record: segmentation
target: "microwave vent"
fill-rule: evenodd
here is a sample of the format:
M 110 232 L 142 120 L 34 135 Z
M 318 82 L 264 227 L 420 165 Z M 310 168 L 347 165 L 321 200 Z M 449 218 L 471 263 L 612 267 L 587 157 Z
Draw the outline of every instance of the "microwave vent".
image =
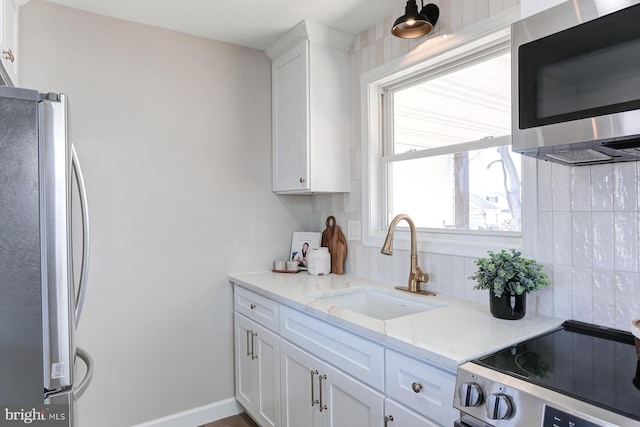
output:
M 575 165 L 584 163 L 603 162 L 612 160 L 612 157 L 592 149 L 585 149 L 587 150 L 571 151 L 564 151 L 546 154 L 546 156 L 564 163 L 566 164 Z

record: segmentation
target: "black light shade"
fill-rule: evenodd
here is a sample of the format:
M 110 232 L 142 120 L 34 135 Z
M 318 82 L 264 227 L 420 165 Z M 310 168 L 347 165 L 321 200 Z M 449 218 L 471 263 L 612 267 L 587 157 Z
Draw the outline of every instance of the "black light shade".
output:
M 391 31 L 393 35 L 402 38 L 409 39 L 421 37 L 431 32 L 439 17 L 439 8 L 434 4 L 426 4 L 419 13 L 416 0 L 408 0 L 405 9 L 405 14 L 397 19 L 394 23 Z

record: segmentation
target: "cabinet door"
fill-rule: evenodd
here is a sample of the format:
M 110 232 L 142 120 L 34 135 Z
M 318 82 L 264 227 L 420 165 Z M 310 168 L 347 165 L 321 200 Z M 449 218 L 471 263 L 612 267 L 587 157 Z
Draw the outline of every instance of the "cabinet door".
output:
M 330 427 L 381 427 L 384 422 L 384 396 L 380 393 L 329 365 L 324 364 L 319 381 L 320 391 L 319 389 L 320 403 L 323 407 L 323 426 Z
M 309 107 L 308 98 L 309 94 L 308 41 L 303 41 L 274 61 L 272 67 L 273 161 L 273 191 L 301 191 L 310 189 L 309 158 Z
M 253 352 L 254 362 L 257 366 L 257 374 L 258 382 L 257 386 L 258 398 L 258 410 L 254 417 L 262 427 L 273 427 L 280 426 L 280 401 L 279 394 L 280 386 L 279 363 L 279 337 L 263 327 L 257 325 L 254 334 L 254 347 Z
M 0 45 L 2 53 L 1 59 L 2 64 L 13 84 L 17 86 L 17 73 L 18 21 L 18 7 L 14 0 L 0 0 L 1 6 L 0 15 L 1 35 L 0 33 L 1 40 Z
M 236 363 L 236 398 L 262 427 L 280 426 L 279 373 L 279 340 L 276 335 L 254 322 L 236 312 L 235 317 L 236 328 L 235 339 Z
M 282 427 L 311 427 L 320 425 L 319 398 L 319 372 L 323 364 L 316 358 L 287 342 L 282 340 L 280 344 L 280 355 L 281 363 L 280 367 L 281 385 Z
M 236 397 L 241 405 L 248 411 L 252 413 L 257 406 L 258 393 L 256 376 L 257 368 L 251 357 L 251 340 L 254 339 L 252 329 L 255 324 L 243 316 L 235 313 L 235 363 Z
M 438 427 L 438 424 L 435 423 L 404 407 L 389 399 L 386 399 L 385 404 L 385 427 Z

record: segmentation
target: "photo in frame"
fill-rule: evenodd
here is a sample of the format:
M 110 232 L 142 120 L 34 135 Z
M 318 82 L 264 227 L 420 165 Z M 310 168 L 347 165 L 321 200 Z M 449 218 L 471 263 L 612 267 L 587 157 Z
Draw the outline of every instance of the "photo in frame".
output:
M 293 260 L 298 261 L 299 268 L 303 270 L 307 270 L 307 258 L 308 254 L 311 249 L 320 247 L 321 241 L 322 233 L 318 232 L 292 232 L 292 240 L 291 249 L 289 255 L 289 260 Z

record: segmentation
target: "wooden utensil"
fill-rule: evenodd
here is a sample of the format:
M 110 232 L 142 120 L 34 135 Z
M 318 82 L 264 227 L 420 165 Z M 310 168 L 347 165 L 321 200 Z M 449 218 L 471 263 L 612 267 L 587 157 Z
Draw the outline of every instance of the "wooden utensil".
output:
M 329 216 L 326 220 L 326 228 L 322 235 L 321 246 L 327 247 L 331 256 L 331 273 L 340 275 L 344 274 L 344 263 L 347 253 L 347 244 L 346 239 L 340 228 L 337 224 L 334 216 Z

